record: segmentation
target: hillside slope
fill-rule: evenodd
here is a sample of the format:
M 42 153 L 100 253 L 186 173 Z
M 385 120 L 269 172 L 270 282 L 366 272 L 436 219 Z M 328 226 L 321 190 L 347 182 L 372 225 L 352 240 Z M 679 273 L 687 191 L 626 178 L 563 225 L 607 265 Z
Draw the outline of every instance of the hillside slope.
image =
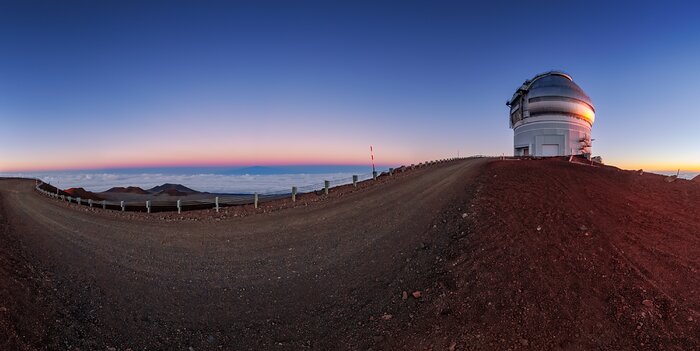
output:
M 691 181 L 666 182 L 664 176 L 570 163 L 560 160 L 506 161 L 475 159 L 421 168 L 325 195 L 306 194 L 293 205 L 288 200 L 266 203 L 257 209 L 188 212 L 181 215 L 153 215 L 89 209 L 43 197 L 33 191 L 33 181 L 0 180 L 0 281 L 10 282 L 0 287 L 0 349 L 108 349 L 235 349 L 240 350 L 357 349 L 472 350 L 492 349 L 569 350 L 687 350 L 700 348 L 700 277 L 700 185 Z
M 449 233 L 459 238 L 445 253 L 450 258 L 438 286 L 444 296 L 431 298 L 415 326 L 393 340 L 390 348 L 481 349 L 606 349 L 691 350 L 700 346 L 700 185 L 691 181 L 664 182 L 665 176 L 624 171 L 611 167 L 596 167 L 568 163 L 562 160 L 498 161 L 488 165 L 479 180 L 478 194 L 467 213 L 451 216 Z

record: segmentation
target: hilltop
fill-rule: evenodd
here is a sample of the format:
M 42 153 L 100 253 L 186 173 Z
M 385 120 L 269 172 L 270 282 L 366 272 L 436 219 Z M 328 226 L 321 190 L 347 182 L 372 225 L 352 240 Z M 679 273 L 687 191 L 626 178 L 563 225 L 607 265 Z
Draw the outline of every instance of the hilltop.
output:
M 139 187 L 131 186 L 128 187 L 113 187 L 108 190 L 105 191 L 105 193 L 121 193 L 138 194 L 142 194 L 146 195 L 151 193 Z
M 165 183 L 165 184 L 158 186 L 152 188 L 147 190 L 149 193 L 156 194 L 185 195 L 190 194 L 194 194 L 201 193 L 197 191 L 180 184 Z
M 97 194 L 93 192 L 88 191 L 81 187 L 77 187 L 79 188 L 70 188 L 65 190 L 65 193 L 73 197 L 78 197 L 82 199 L 89 199 L 99 201 L 103 200 L 104 199 Z
M 700 193 L 700 186 L 684 179 L 668 184 L 665 176 L 617 169 L 609 166 L 573 164 L 561 159 L 494 162 L 486 166 L 478 181 L 477 196 L 463 215 L 464 221 L 457 221 L 448 232 L 458 240 L 446 250 L 449 259 L 439 285 L 446 296 L 431 299 L 425 320 L 421 320 L 411 332 L 402 335 L 391 348 L 423 349 L 433 344 L 436 349 L 447 349 L 451 344 L 470 349 L 504 349 L 510 347 L 529 349 L 664 349 L 687 350 L 700 347 Z

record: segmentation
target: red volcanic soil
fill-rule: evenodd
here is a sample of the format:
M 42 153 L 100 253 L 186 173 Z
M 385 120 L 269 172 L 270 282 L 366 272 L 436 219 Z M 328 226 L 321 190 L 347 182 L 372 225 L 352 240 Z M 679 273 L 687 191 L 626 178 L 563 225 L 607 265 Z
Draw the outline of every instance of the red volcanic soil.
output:
M 700 175 L 698 175 L 692 179 L 694 181 L 700 183 Z
M 69 196 L 71 195 L 69 194 L 63 190 L 58 189 L 55 186 L 45 183 L 40 186 L 40 187 L 44 190 L 55 194 L 57 191 L 58 190 L 58 195 L 62 195 Z
M 125 213 L 70 204 L 38 195 L 32 181 L 0 180 L 0 283 L 0 335 L 0 349 L 135 349 L 330 350 L 700 350 L 700 186 L 686 179 L 668 183 L 665 176 L 569 162 L 561 159 L 509 161 L 472 159 L 416 169 L 352 186 L 331 189 L 330 195 L 302 194 L 294 204 L 289 199 L 264 203 L 259 209 L 247 206 L 173 214 Z
M 103 200 L 103 198 L 96 194 L 92 192 L 88 191 L 83 188 L 70 188 L 65 190 L 66 191 L 64 192 L 73 197 L 79 197 L 82 199 L 90 199 L 99 201 Z
M 700 188 L 694 182 L 682 180 L 667 184 L 665 176 L 625 171 L 612 167 L 570 164 L 562 160 L 532 160 L 528 161 L 500 161 L 489 164 L 478 181 L 477 196 L 463 215 L 463 223 L 454 224 L 448 233 L 459 239 L 448 250 L 450 258 L 436 292 L 425 297 L 427 308 L 407 333 L 396 339 L 390 348 L 433 349 L 525 349 L 689 350 L 700 348 Z
M 104 192 L 113 193 L 122 193 L 143 194 L 150 194 L 149 192 L 139 187 L 130 186 L 128 187 L 114 187 Z

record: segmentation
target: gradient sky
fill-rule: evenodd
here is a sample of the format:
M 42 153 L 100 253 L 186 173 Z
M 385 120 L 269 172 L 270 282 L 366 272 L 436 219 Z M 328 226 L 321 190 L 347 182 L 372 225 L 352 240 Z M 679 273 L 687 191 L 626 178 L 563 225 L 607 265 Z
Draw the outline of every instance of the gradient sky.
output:
M 366 164 L 371 143 L 379 163 L 409 163 L 457 155 L 513 153 L 506 101 L 524 80 L 549 69 L 565 70 L 589 94 L 596 107 L 593 152 L 609 163 L 627 168 L 700 170 L 700 121 L 697 104 L 700 100 L 700 8 L 691 1 L 571 2 L 479 2 L 475 4 L 436 1 L 387 3 L 350 1 L 345 4 L 297 1 L 234 3 L 219 1 L 163 2 L 135 1 L 0 1 L 0 171 L 182 165 Z

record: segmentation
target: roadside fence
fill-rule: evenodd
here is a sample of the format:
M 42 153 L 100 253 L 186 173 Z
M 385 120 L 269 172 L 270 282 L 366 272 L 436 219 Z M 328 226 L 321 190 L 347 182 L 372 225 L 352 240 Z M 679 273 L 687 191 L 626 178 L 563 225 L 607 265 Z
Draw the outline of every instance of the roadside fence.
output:
M 117 200 L 103 200 L 83 199 L 79 197 L 72 196 L 64 191 L 50 184 L 37 179 L 36 190 L 45 196 L 76 204 L 90 207 L 121 211 L 153 212 L 182 211 L 209 209 L 213 209 L 217 211 L 223 207 L 242 205 L 253 205 L 257 208 L 263 203 L 283 199 L 290 198 L 295 202 L 298 195 L 314 193 L 320 196 L 328 195 L 335 187 L 352 185 L 356 187 L 365 182 L 373 182 L 382 177 L 386 177 L 412 170 L 449 162 L 472 158 L 480 158 L 486 156 L 479 156 L 451 158 L 428 161 L 395 168 L 389 168 L 371 173 L 354 175 L 349 177 L 327 180 L 321 183 L 308 184 L 303 186 L 290 186 L 288 190 L 267 191 L 258 193 L 246 194 L 214 194 L 209 198 L 188 199 L 184 198 L 176 200 L 162 200 L 155 198 L 148 200 L 135 201 Z

